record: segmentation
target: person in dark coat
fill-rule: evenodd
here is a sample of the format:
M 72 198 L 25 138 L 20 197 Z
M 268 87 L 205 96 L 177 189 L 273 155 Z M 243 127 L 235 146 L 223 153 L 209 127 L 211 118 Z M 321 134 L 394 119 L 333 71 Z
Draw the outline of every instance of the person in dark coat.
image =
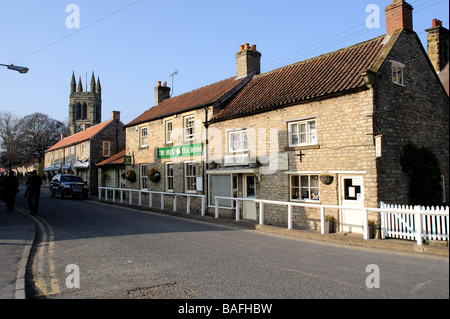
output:
M 3 180 L 3 188 L 4 196 L 7 208 L 7 212 L 14 212 L 15 200 L 16 195 L 19 191 L 18 186 L 19 188 L 19 182 L 13 171 L 10 171 L 9 176 L 5 177 Z
M 40 192 L 41 186 L 43 183 L 41 177 L 38 176 L 36 170 L 32 171 L 32 175 L 28 177 L 26 184 L 27 188 L 27 194 L 28 204 L 30 212 L 32 215 L 36 215 L 39 207 Z

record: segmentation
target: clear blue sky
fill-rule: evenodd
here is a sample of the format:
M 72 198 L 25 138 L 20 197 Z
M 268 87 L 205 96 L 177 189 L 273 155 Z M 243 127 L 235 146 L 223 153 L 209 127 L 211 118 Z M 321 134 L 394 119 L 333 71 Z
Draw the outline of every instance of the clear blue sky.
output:
M 392 0 L 333 0 L 311 1 L 287 0 L 270 1 L 258 0 L 194 0 L 155 1 L 151 0 L 39 0 L 0 0 L 0 63 L 22 65 L 30 68 L 29 73 L 24 75 L 0 67 L 0 111 L 11 111 L 20 117 L 39 111 L 61 121 L 68 120 L 69 88 L 72 72 L 82 77 L 84 88 L 88 87 L 93 70 L 102 83 L 103 119 L 108 119 L 112 110 L 121 111 L 123 122 L 128 123 L 154 104 L 154 88 L 157 81 L 167 81 L 171 87 L 171 74 L 178 69 L 174 79 L 174 95 L 178 95 L 235 75 L 235 55 L 240 45 L 246 43 L 255 44 L 262 55 L 262 73 L 267 71 L 357 43 L 385 34 L 385 20 L 384 9 Z M 431 27 L 433 17 L 442 20 L 445 27 L 449 28 L 449 0 L 409 0 L 414 9 L 414 28 L 426 47 L 426 28 Z M 377 4 L 381 10 L 381 28 L 366 28 L 366 7 L 371 4 Z M 65 11 L 68 4 L 76 4 L 80 9 L 80 29 L 67 29 L 66 18 L 71 14 Z

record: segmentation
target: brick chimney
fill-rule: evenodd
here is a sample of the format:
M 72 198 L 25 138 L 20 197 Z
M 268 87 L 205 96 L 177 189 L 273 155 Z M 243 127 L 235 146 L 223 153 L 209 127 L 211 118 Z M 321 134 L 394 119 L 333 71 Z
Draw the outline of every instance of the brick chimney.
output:
M 386 15 L 387 31 L 388 36 L 393 34 L 396 30 L 404 28 L 413 31 L 413 13 L 412 15 L 413 7 L 409 4 L 402 0 L 393 0 L 393 3 L 385 8 Z
M 247 43 L 240 46 L 239 50 L 236 54 L 236 68 L 237 72 L 236 73 L 237 77 L 246 76 L 253 71 L 257 72 L 255 73 L 260 75 L 261 69 L 261 62 L 260 64 L 261 57 L 261 53 L 256 50 L 256 45 L 251 46 Z
M 157 85 L 155 88 L 155 105 L 157 105 L 163 101 L 169 98 L 170 98 L 170 93 L 171 89 L 168 87 L 167 86 L 167 82 L 163 82 L 162 85 L 160 80 L 159 82 L 158 80 Z
M 427 49 L 428 55 L 436 71 L 437 72 L 441 72 L 449 62 L 449 30 L 441 26 L 443 22 L 437 19 L 433 19 L 431 28 L 425 30 L 427 33 Z
M 120 113 L 122 112 L 118 111 L 112 111 L 111 114 L 111 120 L 117 123 L 120 121 Z

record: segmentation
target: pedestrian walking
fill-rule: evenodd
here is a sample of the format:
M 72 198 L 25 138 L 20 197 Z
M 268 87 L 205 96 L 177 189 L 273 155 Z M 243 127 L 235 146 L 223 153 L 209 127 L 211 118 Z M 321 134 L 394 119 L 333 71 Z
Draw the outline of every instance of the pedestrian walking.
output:
M 33 215 L 37 215 L 38 210 L 39 206 L 40 192 L 41 186 L 43 183 L 41 177 L 37 175 L 37 171 L 33 170 L 32 174 L 28 178 L 26 183 L 27 189 L 27 196 L 29 209 L 31 214 Z
M 19 182 L 13 171 L 10 171 L 9 176 L 5 177 L 3 180 L 3 188 L 4 196 L 7 208 L 7 212 L 14 212 L 15 200 L 16 195 L 19 191 Z

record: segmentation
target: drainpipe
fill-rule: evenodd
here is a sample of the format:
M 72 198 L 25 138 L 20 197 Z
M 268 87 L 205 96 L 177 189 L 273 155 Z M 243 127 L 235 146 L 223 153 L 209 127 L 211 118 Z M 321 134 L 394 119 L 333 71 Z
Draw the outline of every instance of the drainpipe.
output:
M 209 157 L 209 150 L 208 146 L 209 142 L 208 129 L 209 125 L 208 120 L 208 108 L 205 104 L 203 107 L 205 112 L 205 122 L 203 123 L 205 127 L 206 132 L 205 133 L 205 149 L 206 155 L 204 156 L 205 160 L 204 167 L 203 166 L 204 183 L 203 187 L 204 195 L 208 196 L 208 176 L 206 173 Z M 208 204 L 208 198 L 206 198 L 206 207 Z

